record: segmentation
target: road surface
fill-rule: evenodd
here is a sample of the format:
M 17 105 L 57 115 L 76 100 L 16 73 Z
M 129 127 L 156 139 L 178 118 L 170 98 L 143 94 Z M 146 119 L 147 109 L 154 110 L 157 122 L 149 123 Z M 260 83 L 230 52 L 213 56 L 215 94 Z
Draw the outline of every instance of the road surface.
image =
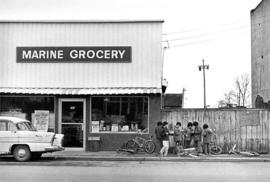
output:
M 143 162 L 137 162 L 117 161 L 113 162 L 89 161 L 62 161 L 64 162 L 59 162 L 54 165 L 53 162 L 49 163 L 43 162 L 23 164 L 19 163 L 6 164 L 4 165 L 0 163 L 0 181 L 17 182 L 29 182 L 46 181 L 65 182 L 74 181 L 78 182 L 82 181 L 103 182 L 113 181 L 114 182 L 141 182 L 145 181 L 150 182 L 174 182 L 178 181 L 185 182 L 254 182 L 270 182 L 270 163 L 264 162 L 167 162 L 163 161 Z

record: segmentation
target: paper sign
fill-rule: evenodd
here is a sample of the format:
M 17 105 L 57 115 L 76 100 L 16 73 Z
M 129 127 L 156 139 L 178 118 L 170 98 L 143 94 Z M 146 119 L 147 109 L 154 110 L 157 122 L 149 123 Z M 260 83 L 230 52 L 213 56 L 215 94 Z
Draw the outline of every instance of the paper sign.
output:
M 118 124 L 112 124 L 112 126 L 111 131 L 114 132 L 118 132 Z
M 49 111 L 45 110 L 35 110 L 33 122 L 34 127 L 38 130 L 36 131 L 42 131 L 46 132 L 48 131 L 49 119 Z
M 99 125 L 99 121 L 92 121 L 92 133 L 96 133 L 99 132 L 99 127 L 100 129 Z

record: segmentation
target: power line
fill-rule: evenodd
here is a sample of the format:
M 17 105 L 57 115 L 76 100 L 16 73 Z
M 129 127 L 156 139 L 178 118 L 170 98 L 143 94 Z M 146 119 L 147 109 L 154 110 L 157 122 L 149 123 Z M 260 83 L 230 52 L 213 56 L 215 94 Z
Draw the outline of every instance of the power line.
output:
M 207 33 L 206 34 L 202 34 L 191 36 L 184 37 L 180 38 L 172 39 L 168 39 L 164 41 L 161 42 L 174 41 L 176 41 L 188 39 L 192 39 L 195 38 L 208 36 L 218 34 L 225 32 L 237 30 L 249 27 L 250 26 L 243 26 L 241 27 L 235 28 L 233 29 L 229 29 L 215 32 Z
M 191 42 L 180 44 L 174 45 L 170 45 L 170 48 L 181 47 L 191 45 L 200 44 L 208 42 L 218 40 L 228 36 L 224 36 L 219 38 L 206 39 L 201 41 L 197 41 Z M 250 32 L 241 32 L 241 34 L 248 33 Z M 231 36 L 239 35 L 240 33 L 232 35 Z
M 229 25 L 239 24 L 239 22 L 246 22 L 248 19 L 244 20 L 243 20 L 231 23 L 218 25 L 219 26 L 206 27 L 198 28 L 183 30 L 174 32 L 164 33 L 161 35 L 170 35 L 184 33 L 188 32 L 195 31 L 203 29 L 210 29 L 214 27 L 215 28 L 219 27 L 223 27 Z
M 168 39 L 161 42 L 165 42 L 169 43 L 170 42 L 183 40 L 192 39 L 203 37 L 212 36 L 216 34 L 219 34 L 224 32 L 228 32 L 240 29 L 242 29 L 250 27 L 253 31 L 260 30 L 270 27 L 270 25 L 266 26 L 261 26 L 260 23 L 265 24 L 268 22 L 270 22 L 270 18 L 269 20 L 265 20 L 262 22 L 258 22 L 250 24 L 252 25 L 247 25 L 245 26 L 228 29 L 223 30 L 215 32 L 208 33 L 191 36 L 182 37 L 173 39 Z M 174 45 L 169 46 L 171 47 L 179 47 L 191 45 L 204 43 L 207 42 L 217 40 L 222 38 L 222 37 L 220 38 L 214 38 L 198 41 L 190 42 L 182 44 Z M 270 15 L 265 16 L 260 17 L 258 18 L 266 17 L 270 17 Z M 237 35 L 240 33 L 231 35 L 232 36 Z M 244 33 L 249 33 L 247 32 L 241 32 L 241 34 Z M 236 24 L 236 22 L 235 22 L 231 24 Z M 187 32 L 188 32 L 188 30 L 184 31 Z M 167 35 L 166 33 L 165 36 Z M 240 22 L 239 20 L 238 22 Z M 255 24 L 255 28 L 254 26 Z M 258 26 L 260 27 L 257 27 Z
M 221 39 L 225 37 L 229 37 L 227 36 L 222 36 L 224 37 L 216 38 L 208 39 L 200 41 L 189 42 L 187 43 L 175 45 L 170 45 L 170 48 L 181 47 L 192 45 L 200 44 L 213 41 Z M 235 36 L 241 34 L 241 35 L 245 33 L 250 33 L 248 32 L 242 32 L 235 34 L 229 36 Z M 270 38 L 270 36 L 264 36 L 264 38 Z M 266 26 L 269 27 L 270 27 L 270 26 Z
M 163 35 L 169 35 L 178 34 L 194 31 L 208 29 L 222 27 L 230 25 L 240 24 L 242 22 L 249 22 L 252 20 L 248 19 L 245 19 L 237 21 L 231 23 L 221 24 L 216 26 L 208 27 L 199 27 L 197 28 L 184 30 L 172 32 L 166 33 L 161 34 Z M 262 19 L 268 17 L 270 17 L 270 15 L 266 15 L 262 16 L 256 17 L 256 19 Z M 267 22 L 270 21 L 270 19 L 266 21 L 263 22 Z
M 168 43 L 170 42 L 184 40 L 188 39 L 192 39 L 196 38 L 205 37 L 209 36 L 209 37 L 215 34 L 219 34 L 217 32 L 215 33 L 216 32 L 212 33 L 204 34 L 192 36 L 179 38 L 175 39 L 165 40 L 161 42 L 168 42 Z M 182 46 L 187 45 L 196 44 L 197 42 L 200 43 L 216 40 L 221 38 L 211 38 L 213 39 L 208 39 L 200 41 L 190 42 L 191 43 L 179 44 Z M 252 28 L 252 30 L 259 30 L 264 29 L 270 27 L 270 25 L 266 26 L 263 26 L 255 28 Z M 242 32 L 235 34 L 230 35 L 231 36 L 238 35 L 242 33 L 248 33 L 251 31 L 246 31 L 248 32 Z M 226 35 L 222 37 L 227 37 L 228 35 Z M 169 46 L 172 47 L 176 47 L 174 46 Z M 221 33 L 222 31 L 218 32 Z M 226 32 L 228 31 L 223 31 L 225 32 Z

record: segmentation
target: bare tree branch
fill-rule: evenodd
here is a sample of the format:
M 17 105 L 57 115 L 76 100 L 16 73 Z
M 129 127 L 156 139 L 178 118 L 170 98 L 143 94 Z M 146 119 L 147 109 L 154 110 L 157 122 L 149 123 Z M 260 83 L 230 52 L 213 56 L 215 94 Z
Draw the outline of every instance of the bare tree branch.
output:
M 241 106 L 246 106 L 246 102 L 248 101 L 250 94 L 249 95 L 250 85 L 250 78 L 249 74 L 245 73 L 247 74 L 242 74 L 241 76 L 236 78 L 235 83 L 236 91 L 238 94 L 238 105 Z
M 220 100 L 218 104 L 219 104 L 219 107 L 231 107 L 232 105 L 236 105 L 246 107 L 250 97 L 250 78 L 249 74 L 246 73 L 239 76 L 235 79 L 235 84 L 234 82 L 235 89 L 228 91 L 230 92 L 225 93 L 223 99 Z

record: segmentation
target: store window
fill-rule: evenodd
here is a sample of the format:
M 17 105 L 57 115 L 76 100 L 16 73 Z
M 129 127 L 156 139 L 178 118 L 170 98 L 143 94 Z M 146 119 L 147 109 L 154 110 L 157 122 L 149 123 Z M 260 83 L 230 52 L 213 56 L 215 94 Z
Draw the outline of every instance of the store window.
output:
M 28 120 L 32 122 L 33 122 L 35 112 L 40 110 L 49 112 L 49 124 L 48 122 L 49 131 L 54 131 L 55 129 L 55 123 L 54 102 L 54 97 L 42 97 L 38 96 L 30 97 L 19 97 L 13 96 L 15 97 L 4 96 L 6 97 L 0 97 L 0 116 L 10 116 L 17 117 Z
M 149 123 L 148 122 L 148 97 L 92 97 L 92 105 L 91 114 L 92 118 L 91 129 L 90 131 L 93 133 L 102 132 L 128 132 L 147 131 Z

